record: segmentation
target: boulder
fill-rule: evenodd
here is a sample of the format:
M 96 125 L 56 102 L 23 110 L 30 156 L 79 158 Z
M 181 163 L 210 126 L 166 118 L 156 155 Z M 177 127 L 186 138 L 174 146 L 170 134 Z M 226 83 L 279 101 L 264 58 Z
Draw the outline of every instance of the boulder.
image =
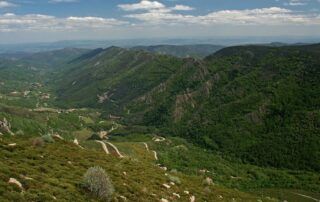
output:
M 8 182 L 10 184 L 16 185 L 17 186 L 22 190 L 23 190 L 23 186 L 22 185 L 19 181 L 14 178 L 10 178 Z

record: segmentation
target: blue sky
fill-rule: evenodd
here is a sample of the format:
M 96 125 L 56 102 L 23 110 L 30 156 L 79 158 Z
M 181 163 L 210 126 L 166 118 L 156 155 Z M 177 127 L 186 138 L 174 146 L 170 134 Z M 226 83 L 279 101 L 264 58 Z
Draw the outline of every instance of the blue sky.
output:
M 178 38 L 203 37 L 217 37 L 226 36 L 230 37 L 249 36 L 289 36 L 318 37 L 320 32 L 320 0 L 156 0 L 38 0 L 0 0 L 0 43 L 5 43 L 86 39 L 100 39 L 170 37 Z

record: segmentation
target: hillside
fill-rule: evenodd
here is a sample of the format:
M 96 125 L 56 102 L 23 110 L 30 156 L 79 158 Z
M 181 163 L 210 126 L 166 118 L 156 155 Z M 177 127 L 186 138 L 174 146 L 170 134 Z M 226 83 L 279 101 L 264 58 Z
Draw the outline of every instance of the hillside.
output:
M 154 53 L 166 55 L 170 55 L 183 58 L 188 57 L 204 58 L 205 57 L 214 53 L 219 50 L 223 48 L 223 46 L 216 45 L 212 45 L 201 44 L 197 45 L 166 45 L 146 46 L 137 46 L 130 49 L 135 50 L 142 50 Z
M 70 103 L 80 107 L 94 107 L 103 108 L 108 111 L 113 112 L 123 112 L 123 107 L 128 103 L 140 96 L 146 93 L 170 77 L 176 71 L 176 67 L 181 65 L 182 61 L 170 56 L 159 56 L 141 51 L 132 51 L 125 49 L 114 47 L 103 50 L 95 50 L 79 58 L 72 63 L 73 67 L 57 76 L 58 79 L 54 85 L 58 87 L 58 102 L 64 104 Z
M 115 47 L 105 49 L 87 50 L 64 49 L 59 51 L 41 53 L 16 59 L 0 58 L 0 201 L 68 200 L 72 198 L 78 201 L 97 201 L 97 199 L 81 187 L 82 178 L 87 169 L 94 166 L 100 166 L 106 171 L 116 189 L 111 201 L 158 201 L 162 198 L 171 201 L 191 201 L 190 197 L 195 196 L 196 201 L 210 201 L 214 199 L 224 201 L 307 201 L 318 200 L 320 191 L 319 177 L 320 109 L 319 63 L 320 45 L 274 47 L 266 46 L 241 46 L 225 48 L 203 59 L 183 58 Z M 23 192 L 17 187 L 8 183 L 10 177 L 18 180 L 23 185 Z
M 226 48 L 202 60 L 196 59 L 180 59 L 163 55 L 154 55 L 149 53 L 112 47 L 79 61 L 74 67 L 63 74 L 58 92 L 59 103 L 66 103 L 80 107 L 88 106 L 103 109 L 106 115 L 114 114 L 124 116 L 127 124 L 137 124 L 157 127 L 165 134 L 170 134 L 180 136 L 205 147 L 212 149 L 257 165 L 270 166 L 282 168 L 295 168 L 319 171 L 320 167 L 319 150 L 317 146 L 320 142 L 319 133 L 319 86 L 317 82 L 319 78 L 319 45 L 310 45 L 306 46 L 273 47 L 259 46 L 246 46 Z M 307 149 L 299 145 L 306 145 Z
M 191 68 L 186 70 L 180 69 L 183 73 L 175 75 L 151 92 L 131 104 L 132 113 L 136 112 L 138 115 L 143 110 L 143 115 L 141 123 L 160 127 L 167 132 L 171 132 L 204 146 L 244 160 L 251 163 L 266 166 L 320 170 L 319 147 L 319 107 L 320 101 L 318 96 L 320 91 L 318 81 L 320 77 L 319 70 L 319 45 L 312 46 L 286 47 L 279 48 L 256 46 L 233 47 L 224 49 L 208 57 L 204 61 L 194 62 Z

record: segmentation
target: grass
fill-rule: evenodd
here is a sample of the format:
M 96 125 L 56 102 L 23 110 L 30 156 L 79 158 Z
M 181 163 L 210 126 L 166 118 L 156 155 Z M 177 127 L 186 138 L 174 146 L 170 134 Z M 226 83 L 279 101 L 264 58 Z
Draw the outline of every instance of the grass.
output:
M 189 197 L 183 194 L 183 190 L 188 190 L 200 201 L 209 201 L 222 195 L 227 202 L 233 198 L 249 201 L 256 201 L 258 198 L 253 195 L 218 186 L 210 187 L 203 186 L 202 181 L 202 177 L 182 174 L 184 173 L 180 173 L 170 174 L 181 178 L 181 184 L 173 186 L 169 189 L 164 188 L 161 184 L 170 182 L 164 171 L 155 165 L 155 161 L 151 160 L 151 154 L 144 151 L 146 149 L 140 144 L 121 145 L 130 147 L 131 151 L 136 151 L 122 160 L 111 155 L 105 155 L 100 149 L 81 149 L 71 143 L 57 140 L 55 143 L 47 144 L 43 147 L 33 147 L 30 140 L 22 137 L 2 137 L 0 143 L 0 201 L 50 201 L 55 198 L 59 201 L 96 201 L 98 200 L 81 188 L 80 184 L 83 176 L 87 169 L 93 166 L 99 166 L 103 168 L 110 177 L 114 184 L 115 188 L 115 193 L 113 197 L 113 201 L 119 200 L 121 195 L 132 201 L 156 201 L 162 198 L 171 199 L 174 192 L 178 193 L 182 196 L 181 201 L 187 201 Z M 22 183 L 25 192 L 22 192 L 16 187 L 7 183 L 10 177 L 15 178 Z M 17 147 L 8 147 L 9 143 L 16 143 Z M 33 178 L 33 180 L 25 180 L 21 175 Z M 126 175 L 122 174 L 126 171 Z

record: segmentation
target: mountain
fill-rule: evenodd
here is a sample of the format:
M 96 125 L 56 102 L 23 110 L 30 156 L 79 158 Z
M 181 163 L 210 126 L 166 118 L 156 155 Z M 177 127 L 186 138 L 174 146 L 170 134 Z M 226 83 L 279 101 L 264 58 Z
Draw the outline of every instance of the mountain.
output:
M 319 64 L 320 45 L 279 46 L 248 45 L 224 48 L 204 58 L 183 58 L 143 51 L 114 47 L 91 50 L 67 49 L 33 54 L 15 58 L 7 57 L 0 59 L 0 158 L 0 201 L 46 201 L 55 200 L 100 201 L 84 185 L 83 176 L 90 167 L 100 166 L 109 175 L 115 190 L 111 201 L 158 201 L 162 199 L 189 201 L 193 195 L 197 201 L 210 201 L 214 199 L 225 201 L 306 201 L 319 198 L 320 188 L 319 179 L 320 107 Z
M 295 168 L 320 171 L 320 162 L 318 145 L 320 140 L 319 135 L 319 84 L 319 45 L 270 47 L 266 46 L 242 46 L 225 48 L 207 57 L 203 60 L 190 58 L 184 59 L 138 51 L 113 47 L 99 52 L 99 54 L 82 61 L 72 69 L 63 74 L 58 92 L 59 102 L 74 104 L 80 107 L 88 106 L 105 109 L 106 114 L 117 114 L 124 117 L 128 124 L 136 124 L 157 127 L 164 133 L 180 136 L 205 147 L 241 159 L 246 162 L 258 165 L 285 168 Z
M 128 103 L 147 92 L 169 78 L 175 71 L 177 66 L 181 66 L 182 60 L 170 56 L 160 55 L 156 55 L 142 51 L 136 51 L 115 47 L 111 47 L 104 50 L 95 50 L 75 60 L 71 65 L 74 67 L 62 73 L 57 77 L 62 79 L 57 80 L 55 86 L 58 86 L 58 99 L 63 103 L 71 103 L 81 107 L 89 106 L 94 107 L 103 108 L 109 111 L 118 112 L 123 112 L 123 108 Z
M 132 113 L 142 114 L 142 124 L 155 125 L 206 147 L 235 156 L 253 164 L 268 166 L 288 168 L 310 169 L 319 171 L 320 162 L 318 145 L 320 140 L 319 115 L 319 97 L 320 87 L 317 81 L 320 77 L 319 60 L 319 45 L 312 45 L 308 46 L 283 47 L 247 46 L 226 48 L 206 58 L 202 61 L 196 61 L 179 69 L 182 74 L 176 74 L 149 93 L 132 103 L 130 108 Z
M 202 58 L 214 53 L 219 50 L 223 48 L 223 46 L 216 45 L 212 45 L 200 44 L 198 45 L 166 45 L 146 46 L 138 46 L 131 48 L 134 50 L 142 50 L 154 53 L 166 55 L 170 55 L 178 57 L 193 57 Z

